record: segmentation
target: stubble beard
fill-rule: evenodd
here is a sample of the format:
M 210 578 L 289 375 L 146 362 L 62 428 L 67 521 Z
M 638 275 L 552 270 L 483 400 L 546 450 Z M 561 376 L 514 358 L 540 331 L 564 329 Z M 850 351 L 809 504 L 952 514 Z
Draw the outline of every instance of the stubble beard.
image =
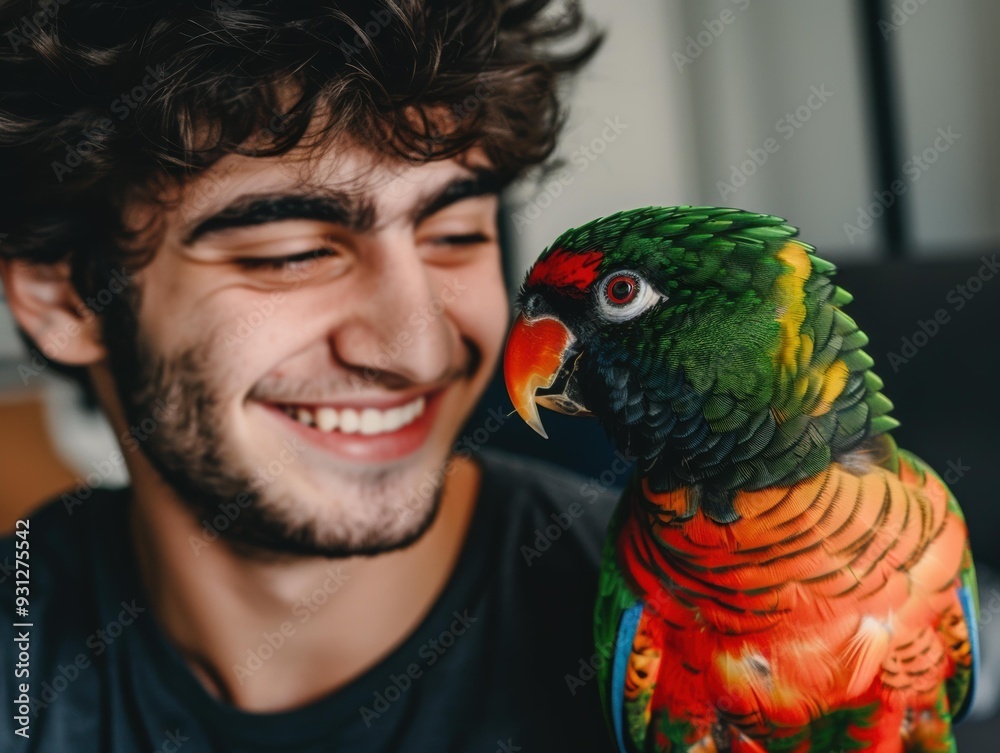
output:
M 149 345 L 138 325 L 138 296 L 134 294 L 103 317 L 103 331 L 111 373 L 127 424 L 154 426 L 139 445 L 140 451 L 193 515 L 207 542 L 217 537 L 246 559 L 266 560 L 308 557 L 336 558 L 376 554 L 403 548 L 420 539 L 439 513 L 448 460 L 447 456 L 436 459 L 434 469 L 421 472 L 418 478 L 405 478 L 417 472 L 412 468 L 367 471 L 359 468 L 341 473 L 339 487 L 314 510 L 285 491 L 281 476 L 289 470 L 283 465 L 279 473 L 245 469 L 246 462 L 236 457 L 221 426 L 225 426 L 222 404 L 208 375 L 221 373 L 210 343 L 192 346 L 173 356 L 162 356 Z

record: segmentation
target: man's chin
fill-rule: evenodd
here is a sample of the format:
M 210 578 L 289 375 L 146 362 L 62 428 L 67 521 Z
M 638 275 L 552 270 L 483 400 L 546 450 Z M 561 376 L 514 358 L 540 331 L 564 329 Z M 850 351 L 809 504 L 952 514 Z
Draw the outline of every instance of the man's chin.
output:
M 433 448 L 427 446 L 407 459 L 377 469 L 360 467 L 345 475 L 335 474 L 326 478 L 313 478 L 305 488 L 293 490 L 289 478 L 259 488 L 250 495 L 237 519 L 220 534 L 235 552 L 255 559 L 281 557 L 315 557 L 336 558 L 374 555 L 408 547 L 421 538 L 433 524 L 439 511 L 448 469 L 446 453 L 433 452 Z M 426 455 L 443 455 L 435 462 L 430 462 Z M 279 486 L 286 486 L 286 491 L 278 492 Z
M 223 538 L 234 552 L 248 559 L 261 560 L 291 559 L 314 557 L 333 559 L 377 555 L 409 547 L 423 537 L 437 518 L 441 501 L 441 491 L 437 490 L 427 508 L 417 511 L 406 510 L 406 523 L 387 530 L 383 527 L 373 530 L 355 530 L 349 536 L 324 530 L 322 524 L 314 522 L 296 525 L 283 522 L 278 518 L 269 516 L 267 520 L 260 520 L 251 526 L 245 526 Z
M 279 556 L 345 557 L 377 554 L 405 548 L 420 539 L 435 521 L 449 469 L 450 443 L 445 436 L 450 426 L 442 419 L 455 413 L 460 396 L 446 388 L 428 397 L 424 412 L 395 437 L 345 437 L 334 431 L 327 437 L 315 426 L 305 425 L 280 406 L 252 400 L 247 403 L 252 415 L 248 433 L 267 435 L 273 445 L 266 452 L 270 459 L 258 461 L 249 479 L 254 498 L 241 515 L 240 524 L 232 526 L 225 539 L 236 552 L 257 558 Z

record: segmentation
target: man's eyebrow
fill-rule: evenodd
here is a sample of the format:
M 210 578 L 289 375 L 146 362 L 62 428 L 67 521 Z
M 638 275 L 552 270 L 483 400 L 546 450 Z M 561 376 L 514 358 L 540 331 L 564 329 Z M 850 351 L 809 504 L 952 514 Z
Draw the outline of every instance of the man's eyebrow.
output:
M 339 192 L 301 194 L 289 193 L 242 196 L 212 215 L 200 221 L 183 239 L 184 245 L 190 245 L 206 235 L 226 230 L 254 226 L 285 220 L 311 220 L 338 224 L 359 232 L 372 229 L 375 219 L 375 208 L 370 202 L 359 200 L 358 196 Z M 412 214 L 413 223 L 418 223 L 449 205 L 468 198 L 499 193 L 509 181 L 496 172 L 480 168 L 471 175 L 454 179 L 418 203 Z
M 265 224 L 285 220 L 312 220 L 339 224 L 358 231 L 369 229 L 374 222 L 374 207 L 356 197 L 336 192 L 301 194 L 287 193 L 268 195 L 251 195 L 240 197 L 221 210 L 201 221 L 183 238 L 184 245 L 190 245 L 205 235 L 226 230 Z
M 417 204 L 412 215 L 412 219 L 415 225 L 437 212 L 454 203 L 469 198 L 488 195 L 497 194 L 510 182 L 499 173 L 486 169 L 479 169 L 471 176 L 461 177 L 450 182 Z

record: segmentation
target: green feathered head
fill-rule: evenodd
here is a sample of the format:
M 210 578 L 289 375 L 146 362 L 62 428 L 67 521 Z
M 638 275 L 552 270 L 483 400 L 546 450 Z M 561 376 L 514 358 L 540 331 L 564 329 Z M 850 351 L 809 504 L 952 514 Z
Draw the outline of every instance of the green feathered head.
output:
M 519 296 L 520 314 L 509 337 L 505 357 L 505 377 L 515 407 L 530 425 L 544 435 L 536 406 L 597 417 L 621 447 L 677 482 L 709 481 L 723 488 L 756 488 L 822 469 L 836 456 L 897 425 L 887 414 L 892 404 L 878 392 L 883 384 L 869 369 L 873 361 L 862 349 L 868 339 L 840 308 L 852 298 L 829 280 L 835 266 L 814 255 L 812 247 L 796 239 L 797 231 L 780 218 L 723 207 L 648 207 L 612 214 L 566 232 L 547 248 L 528 273 Z

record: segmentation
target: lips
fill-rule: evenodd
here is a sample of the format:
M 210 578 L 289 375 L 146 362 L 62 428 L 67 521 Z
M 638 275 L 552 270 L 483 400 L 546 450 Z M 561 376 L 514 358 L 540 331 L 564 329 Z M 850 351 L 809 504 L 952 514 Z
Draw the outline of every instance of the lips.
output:
M 445 392 L 443 388 L 414 396 L 364 404 L 294 404 L 250 401 L 265 408 L 268 416 L 279 421 L 284 430 L 293 432 L 318 449 L 346 459 L 364 462 L 385 462 L 401 458 L 414 452 L 423 445 L 429 436 Z

